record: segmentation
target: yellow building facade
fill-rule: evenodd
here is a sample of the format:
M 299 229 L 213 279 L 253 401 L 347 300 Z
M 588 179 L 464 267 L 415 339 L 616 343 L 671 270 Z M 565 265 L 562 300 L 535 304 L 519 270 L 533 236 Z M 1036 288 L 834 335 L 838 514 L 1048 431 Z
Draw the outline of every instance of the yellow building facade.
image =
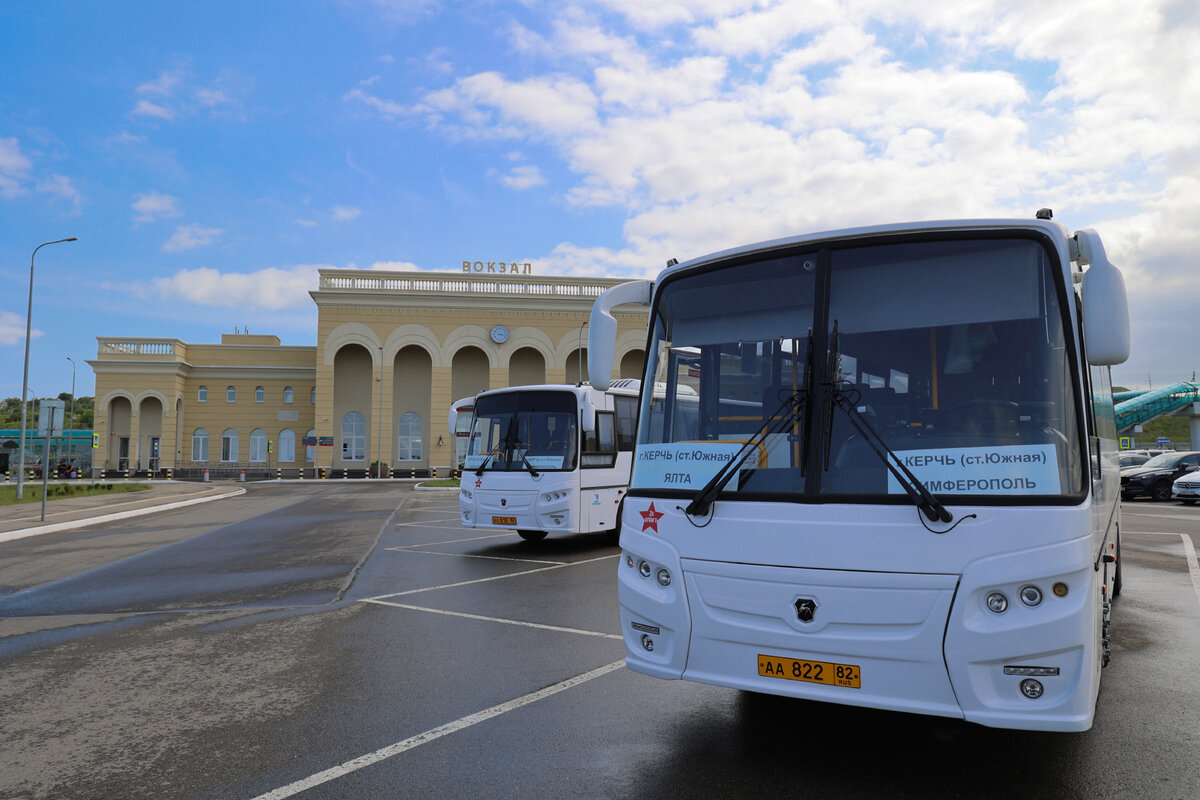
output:
M 469 273 L 462 273 L 320 270 L 318 287 L 310 293 L 318 309 L 316 346 L 284 346 L 276 336 L 240 333 L 222 335 L 220 344 L 194 344 L 171 338 L 98 338 L 97 358 L 88 361 L 96 376 L 94 468 L 116 471 L 198 473 L 208 469 L 213 476 L 264 472 L 315 475 L 318 468 L 364 473 L 377 461 L 398 475 L 454 466 L 456 447 L 447 425 L 452 402 L 487 389 L 539 383 L 574 383 L 587 380 L 586 325 L 594 298 L 621 280 Z M 644 359 L 646 309 L 630 305 L 617 311 L 619 326 L 613 377 L 639 377 Z

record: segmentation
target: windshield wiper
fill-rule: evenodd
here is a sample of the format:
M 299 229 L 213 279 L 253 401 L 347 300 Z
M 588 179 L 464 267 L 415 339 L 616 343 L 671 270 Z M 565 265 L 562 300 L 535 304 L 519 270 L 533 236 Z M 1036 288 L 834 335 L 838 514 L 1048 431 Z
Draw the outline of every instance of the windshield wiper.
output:
M 484 455 L 483 460 L 475 471 L 476 476 L 481 476 L 487 463 L 494 457 L 502 452 L 505 446 L 506 445 L 502 442 L 495 447 L 490 451 Z
M 529 461 L 524 453 L 522 453 L 521 458 L 522 462 L 527 469 L 530 475 L 535 478 L 540 476 L 540 474 L 533 466 Z
M 802 391 L 789 391 L 784 400 L 725 466 L 700 489 L 685 509 L 685 513 L 692 516 L 706 516 L 713 501 L 745 461 L 770 435 L 781 433 L 800 413 L 806 404 L 806 393 Z M 790 407 L 790 411 L 786 414 L 782 413 Z
M 951 522 L 954 518 L 952 514 L 911 471 L 879 435 L 857 408 L 848 396 L 852 392 L 839 388 L 836 378 L 831 385 L 830 394 L 831 402 L 845 413 L 851 424 L 881 460 L 917 507 L 925 514 L 930 521 Z

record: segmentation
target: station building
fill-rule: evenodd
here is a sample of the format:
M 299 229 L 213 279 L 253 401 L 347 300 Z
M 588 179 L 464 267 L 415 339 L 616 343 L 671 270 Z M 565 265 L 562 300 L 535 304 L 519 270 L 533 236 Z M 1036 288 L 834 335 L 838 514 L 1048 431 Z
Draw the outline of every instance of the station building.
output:
M 224 333 L 219 344 L 193 344 L 173 338 L 98 338 L 97 358 L 88 361 L 96 377 L 93 466 L 104 470 L 188 474 L 209 470 L 213 477 L 282 470 L 285 475 L 315 476 L 319 467 L 336 474 L 364 473 L 377 461 L 399 476 L 452 467 L 457 458 L 448 422 L 451 403 L 487 389 L 515 385 L 587 381 L 586 326 L 595 297 L 622 280 L 477 273 L 465 262 L 463 273 L 320 270 L 318 288 L 309 292 L 318 310 L 316 346 L 284 345 L 274 334 Z M 619 324 L 613 377 L 639 377 L 644 360 L 646 308 L 626 305 L 615 314 Z

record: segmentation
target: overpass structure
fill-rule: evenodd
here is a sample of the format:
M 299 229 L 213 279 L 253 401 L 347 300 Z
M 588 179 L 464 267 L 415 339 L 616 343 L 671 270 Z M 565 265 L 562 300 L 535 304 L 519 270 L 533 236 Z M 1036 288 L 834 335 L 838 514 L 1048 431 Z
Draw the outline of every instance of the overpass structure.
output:
M 1172 413 L 1189 406 L 1194 407 L 1190 416 L 1191 436 L 1193 443 L 1200 443 L 1200 383 L 1180 382 L 1150 390 L 1119 392 L 1114 394 L 1116 421 L 1118 430 L 1125 433 L 1135 425 L 1143 424 L 1161 415 Z

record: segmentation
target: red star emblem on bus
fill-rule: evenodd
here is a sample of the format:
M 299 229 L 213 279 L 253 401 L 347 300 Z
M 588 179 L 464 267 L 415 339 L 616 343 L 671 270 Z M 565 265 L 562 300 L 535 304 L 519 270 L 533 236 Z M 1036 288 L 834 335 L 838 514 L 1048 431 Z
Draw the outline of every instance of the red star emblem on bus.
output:
M 480 479 L 476 479 L 475 484 L 475 488 L 481 488 L 482 480 Z
M 664 512 L 657 512 L 652 501 L 647 511 L 639 512 L 643 519 L 643 524 L 642 531 L 650 529 L 657 533 L 659 532 L 658 527 L 658 521 L 664 514 Z

